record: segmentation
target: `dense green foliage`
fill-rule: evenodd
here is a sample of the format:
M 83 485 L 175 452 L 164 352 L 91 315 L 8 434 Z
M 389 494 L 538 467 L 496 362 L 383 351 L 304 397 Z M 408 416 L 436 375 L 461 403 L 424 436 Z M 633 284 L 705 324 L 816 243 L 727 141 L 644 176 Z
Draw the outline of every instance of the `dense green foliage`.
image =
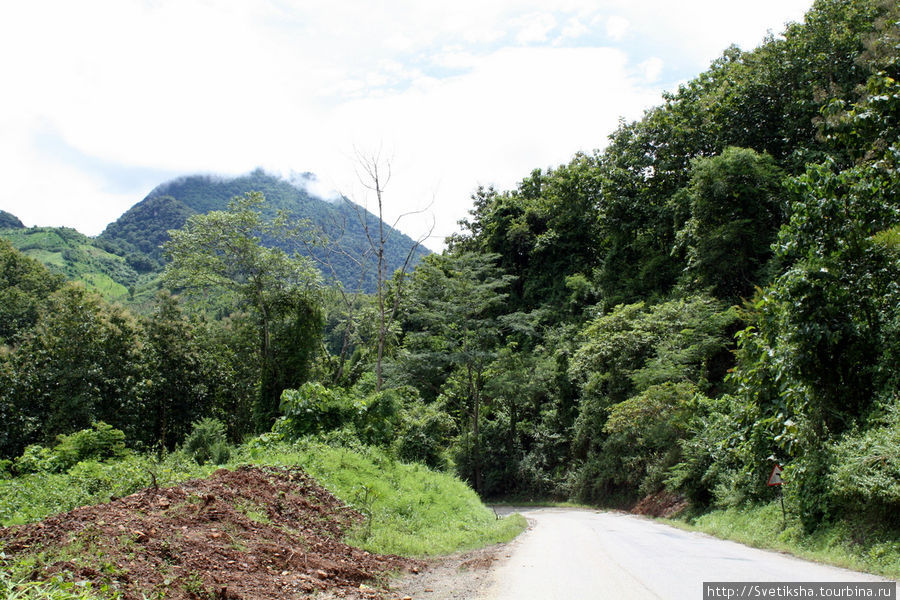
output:
M 874 514 L 898 514 L 890 491 L 897 474 L 886 449 L 895 432 L 898 401 L 897 344 L 900 268 L 896 233 L 899 220 L 900 9 L 891 1 L 818 1 L 805 19 L 748 53 L 731 47 L 706 72 L 682 86 L 638 121 L 621 124 L 604 151 L 578 155 L 558 168 L 532 173 L 513 190 L 478 189 L 470 217 L 441 260 L 448 265 L 463 264 L 475 253 L 499 268 L 489 279 L 498 285 L 490 312 L 478 369 L 459 370 L 460 350 L 448 343 L 466 327 L 462 314 L 478 305 L 477 294 L 459 295 L 433 313 L 418 298 L 440 297 L 451 285 L 432 276 L 419 290 L 414 283 L 432 268 L 427 262 L 415 274 L 397 357 L 397 380 L 417 386 L 425 399 L 441 405 L 457 421 L 457 469 L 487 494 L 550 494 L 603 504 L 627 505 L 643 495 L 667 489 L 686 495 L 699 507 L 765 500 L 773 492 L 764 485 L 774 460 L 785 465 L 787 503 L 807 532 L 832 519 L 854 518 L 854 505 L 864 504 Z M 485 406 L 479 416 L 457 407 Z M 478 464 L 491 464 L 490 473 L 479 474 Z M 845 462 L 867 466 L 852 472 Z

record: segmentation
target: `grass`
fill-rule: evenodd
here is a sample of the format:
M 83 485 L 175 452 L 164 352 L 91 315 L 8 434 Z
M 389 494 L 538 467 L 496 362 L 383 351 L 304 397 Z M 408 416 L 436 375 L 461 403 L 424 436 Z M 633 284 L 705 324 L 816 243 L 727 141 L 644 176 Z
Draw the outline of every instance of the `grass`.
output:
M 109 598 L 107 590 L 95 590 L 91 582 L 84 581 L 78 582 L 65 581 L 62 577 L 55 577 L 48 581 L 30 581 L 27 576 L 22 570 L 11 567 L 0 559 L 0 598 L 7 600 L 95 600 L 102 597 Z
M 454 476 L 432 471 L 421 465 L 398 462 L 378 449 L 366 447 L 351 449 L 335 447 L 313 441 L 303 441 L 292 445 L 277 443 L 244 446 L 245 458 L 249 463 L 288 466 L 299 465 L 347 504 L 354 507 L 367 517 L 367 522 L 352 533 L 347 542 L 373 552 L 411 556 L 433 556 L 471 549 L 510 540 L 520 533 L 528 524 L 520 515 L 498 520 L 492 510 L 484 505 L 472 489 Z
M 65 266 L 65 260 L 64 260 L 61 252 L 42 249 L 34 249 L 24 252 L 24 254 L 47 265 L 53 265 L 61 268 Z
M 128 288 L 112 279 L 110 276 L 104 273 L 88 272 L 80 275 L 77 280 L 83 282 L 88 289 L 95 291 L 105 298 L 114 300 L 128 296 L 129 293 Z
M 201 466 L 182 455 L 176 453 L 159 462 L 147 456 L 132 455 L 120 461 L 100 463 L 91 461 L 79 463 L 67 473 L 35 473 L 8 479 L 0 479 L 0 525 L 9 526 L 38 521 L 50 515 L 71 510 L 79 506 L 108 502 L 111 497 L 121 497 L 151 485 L 154 473 L 160 486 L 171 485 L 193 478 L 206 476 L 215 470 L 215 466 Z
M 878 574 L 894 579 L 900 578 L 900 532 L 885 530 L 883 524 L 845 521 L 821 525 L 816 531 L 810 534 L 804 532 L 798 520 L 789 513 L 784 521 L 779 501 L 773 501 L 767 504 L 713 510 L 702 514 L 665 521 L 680 527 L 703 532 L 718 537 L 732 540 L 754 547 L 786 552 L 799 557 L 850 569 Z
M 257 523 L 266 524 L 270 523 L 271 521 L 264 507 L 249 501 L 242 501 L 235 504 L 235 509 L 251 520 Z

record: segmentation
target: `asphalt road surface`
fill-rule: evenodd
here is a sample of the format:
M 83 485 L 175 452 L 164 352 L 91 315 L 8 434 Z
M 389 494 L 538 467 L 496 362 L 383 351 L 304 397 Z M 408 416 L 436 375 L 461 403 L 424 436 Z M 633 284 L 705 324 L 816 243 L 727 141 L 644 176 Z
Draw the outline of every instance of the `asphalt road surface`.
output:
M 573 509 L 540 508 L 515 510 L 528 518 L 532 527 L 502 552 L 501 559 L 487 576 L 486 589 L 479 597 L 485 600 L 556 600 L 621 599 L 702 600 L 704 582 L 825 582 L 886 581 L 878 577 L 809 562 L 774 552 L 760 550 L 693 532 L 682 531 L 648 519 L 625 514 Z

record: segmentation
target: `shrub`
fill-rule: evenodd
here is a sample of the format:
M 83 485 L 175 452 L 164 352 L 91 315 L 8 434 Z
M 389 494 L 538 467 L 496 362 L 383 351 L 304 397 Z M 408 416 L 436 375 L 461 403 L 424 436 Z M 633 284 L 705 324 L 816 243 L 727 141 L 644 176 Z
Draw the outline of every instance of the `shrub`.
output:
M 33 444 L 26 447 L 21 456 L 17 457 L 14 461 L 14 471 L 18 474 L 24 474 L 46 472 L 57 472 L 63 470 L 58 468 L 55 458 L 50 449 L 44 447 L 38 444 Z
M 831 446 L 809 449 L 803 456 L 785 466 L 784 479 L 792 484 L 783 488 L 786 502 L 797 511 L 805 533 L 812 533 L 825 521 L 833 517 L 833 500 L 827 477 L 833 463 L 833 455 Z
M 321 383 L 309 382 L 295 390 L 284 390 L 280 406 L 283 417 L 277 421 L 273 430 L 290 440 L 296 440 L 308 435 L 333 437 L 337 431 L 342 438 L 355 438 L 364 444 L 387 448 L 394 445 L 404 460 L 420 460 L 436 467 L 440 462 L 437 447 L 425 449 L 444 437 L 441 433 L 447 429 L 446 424 L 435 410 L 429 411 L 423 407 L 417 391 L 409 387 L 387 389 L 366 394 L 360 388 L 348 391 L 337 388 L 326 388 Z M 434 434 L 435 440 L 427 441 L 421 437 Z
M 65 472 L 80 462 L 90 460 L 100 461 L 121 459 L 129 454 L 125 446 L 125 433 L 103 422 L 97 422 L 89 429 L 81 430 L 68 435 L 59 435 L 57 438 L 58 444 L 51 449 L 35 444 L 27 446 L 22 455 L 14 461 L 14 472 L 21 474 L 45 472 Z
M 395 438 L 403 420 L 402 410 L 403 402 L 402 391 L 394 389 L 388 389 L 367 396 L 363 401 L 356 415 L 355 424 L 358 437 L 363 443 L 383 447 L 390 445 Z
M 57 437 L 58 444 L 53 448 L 53 452 L 66 469 L 84 460 L 106 460 L 123 458 L 128 452 L 125 446 L 125 433 L 103 422 L 97 422 L 92 425 L 92 429 L 78 431 L 69 435 L 61 435 Z
M 828 478 L 838 510 L 848 514 L 854 514 L 862 508 L 878 520 L 892 521 L 900 527 L 900 457 L 900 418 L 885 426 L 847 435 L 835 446 L 834 459 Z
M 738 427 L 729 411 L 729 403 L 735 400 L 728 395 L 715 400 L 699 395 L 695 398 L 696 409 L 687 426 L 687 435 L 680 440 L 681 460 L 669 470 L 665 486 L 671 491 L 682 494 L 689 499 L 694 506 L 705 507 L 713 501 L 713 491 L 723 478 L 726 471 L 735 467 L 734 453 L 729 444 L 729 437 Z M 733 493 L 729 498 L 735 498 Z
M 453 427 L 453 422 L 449 415 L 431 405 L 417 403 L 405 412 L 403 427 L 393 443 L 393 449 L 399 459 L 409 462 L 420 462 L 431 468 L 443 469 L 447 467 L 449 459 L 443 442 L 451 434 Z
M 216 418 L 205 418 L 194 423 L 191 431 L 184 443 L 184 450 L 199 464 L 205 464 L 209 462 L 215 464 L 224 464 L 229 460 L 231 452 L 227 442 L 225 425 Z
M 325 388 L 322 384 L 315 382 L 308 382 L 299 388 L 283 390 L 280 407 L 283 417 L 276 422 L 274 430 L 290 439 L 297 439 L 306 435 L 321 433 L 338 429 L 348 424 L 352 424 L 363 407 L 361 403 L 355 401 L 342 390 Z

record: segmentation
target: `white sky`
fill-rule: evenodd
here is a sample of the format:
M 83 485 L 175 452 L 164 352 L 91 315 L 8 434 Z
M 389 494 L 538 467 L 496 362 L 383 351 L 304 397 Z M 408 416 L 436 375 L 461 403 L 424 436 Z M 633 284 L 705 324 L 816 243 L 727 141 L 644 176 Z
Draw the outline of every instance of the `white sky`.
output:
M 746 49 L 755 47 L 769 30 L 779 34 L 787 21 L 800 21 L 813 0 L 453 0 L 352 1 L 348 0 L 1 0 L 0 5 L 0 208 L 16 215 L 27 225 L 65 225 L 94 236 L 163 180 L 190 173 L 242 174 L 259 166 L 274 173 L 314 172 L 325 190 L 337 190 L 365 205 L 367 200 L 355 174 L 354 149 L 391 156 L 393 176 L 385 195 L 388 222 L 407 211 L 429 207 L 425 217 L 407 218 L 398 226 L 416 238 L 434 221 L 434 237 L 425 244 L 436 250 L 471 206 L 470 195 L 480 183 L 508 190 L 533 170 L 565 164 L 577 152 L 602 148 L 621 117 L 631 121 L 661 100 L 659 94 L 700 73 L 732 42 Z

